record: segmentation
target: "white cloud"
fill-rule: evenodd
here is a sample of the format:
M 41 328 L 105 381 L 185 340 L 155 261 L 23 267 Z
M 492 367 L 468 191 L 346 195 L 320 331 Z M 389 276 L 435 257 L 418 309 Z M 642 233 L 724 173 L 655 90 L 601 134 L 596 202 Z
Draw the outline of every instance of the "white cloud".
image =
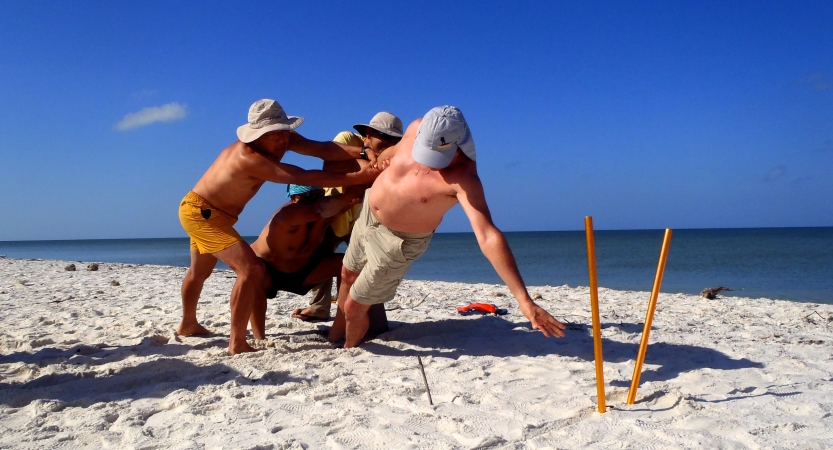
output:
M 777 180 L 781 178 L 785 175 L 787 171 L 787 167 L 784 165 L 780 165 L 771 170 L 764 178 L 764 181 L 773 181 Z
M 833 77 L 825 77 L 822 73 L 817 71 L 812 73 L 806 77 L 802 78 L 801 81 L 807 83 L 811 84 L 818 91 L 829 91 L 833 86 Z
M 165 122 L 167 123 L 183 119 L 187 114 L 185 105 L 180 105 L 179 103 L 173 102 L 161 106 L 144 108 L 137 112 L 128 114 L 118 123 L 114 126 L 117 130 L 122 131 L 149 125 L 156 122 Z

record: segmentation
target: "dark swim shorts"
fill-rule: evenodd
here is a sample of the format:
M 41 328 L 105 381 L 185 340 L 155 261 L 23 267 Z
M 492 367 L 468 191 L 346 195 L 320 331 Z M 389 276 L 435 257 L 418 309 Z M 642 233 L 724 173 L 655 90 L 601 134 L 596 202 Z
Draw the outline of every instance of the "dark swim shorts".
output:
M 303 283 L 309 275 L 328 255 L 333 254 L 332 250 L 328 250 L 324 248 L 320 248 L 315 251 L 306 265 L 296 272 L 288 273 L 280 271 L 273 267 L 268 261 L 261 259 L 264 263 L 271 279 L 271 284 L 266 293 L 267 298 L 275 298 L 278 291 L 284 291 L 294 293 L 300 295 L 304 295 L 312 289 L 316 285 L 305 286 Z

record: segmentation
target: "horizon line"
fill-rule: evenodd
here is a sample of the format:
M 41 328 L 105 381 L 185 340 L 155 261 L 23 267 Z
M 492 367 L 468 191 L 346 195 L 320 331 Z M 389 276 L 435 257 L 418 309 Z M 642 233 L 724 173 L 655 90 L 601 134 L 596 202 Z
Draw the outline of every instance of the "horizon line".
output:
M 33 239 L 11 240 L 0 240 L 0 243 L 41 242 L 55 241 L 53 242 L 72 241 L 104 241 L 127 240 L 179 239 L 190 239 L 186 236 L 178 236 L 174 237 L 135 237 L 113 238 L 87 238 L 65 239 Z M 724 227 L 702 228 L 671 228 L 672 230 L 677 231 L 716 230 L 738 230 L 783 229 L 801 229 L 824 228 L 833 228 L 833 224 L 828 226 L 783 226 L 761 227 Z M 500 231 L 504 234 L 521 233 L 560 233 L 583 232 L 583 229 L 570 229 L 568 230 L 537 230 L 515 231 Z M 637 228 L 629 229 L 594 229 L 594 232 L 621 231 L 662 231 L 667 228 Z M 451 232 L 437 232 L 434 234 L 474 234 L 474 231 L 453 231 Z M 245 239 L 251 238 L 256 239 L 257 235 L 241 236 Z

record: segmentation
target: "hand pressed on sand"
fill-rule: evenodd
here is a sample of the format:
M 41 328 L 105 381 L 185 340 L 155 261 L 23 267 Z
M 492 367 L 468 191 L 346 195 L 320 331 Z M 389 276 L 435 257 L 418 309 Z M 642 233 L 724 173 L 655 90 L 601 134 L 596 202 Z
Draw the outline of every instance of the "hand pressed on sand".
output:
M 525 307 L 521 307 L 522 312 L 530 322 L 533 329 L 539 330 L 547 337 L 553 336 L 558 337 L 564 337 L 563 330 L 567 327 L 557 320 L 546 311 L 535 303 L 532 303 Z

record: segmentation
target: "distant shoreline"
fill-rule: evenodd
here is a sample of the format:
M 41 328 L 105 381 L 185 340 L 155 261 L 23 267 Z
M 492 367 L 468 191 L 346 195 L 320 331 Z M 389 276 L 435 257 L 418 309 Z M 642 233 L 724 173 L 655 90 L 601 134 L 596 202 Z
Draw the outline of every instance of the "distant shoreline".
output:
M 172 270 L 182 271 L 183 276 L 187 266 L 180 266 L 146 263 L 130 263 L 74 260 L 61 260 L 34 258 L 10 258 L 0 254 L 0 265 L 4 261 L 15 263 L 33 262 L 65 267 L 71 265 L 76 266 L 74 271 L 84 271 L 87 266 L 94 263 L 109 269 L 117 268 L 122 269 L 145 268 L 149 269 Z M 788 302 L 809 305 L 820 305 L 831 306 L 831 304 L 823 302 L 802 301 L 780 298 L 740 296 L 738 291 L 720 292 L 718 298 L 710 301 L 733 300 L 780 302 Z M 506 287 L 501 283 L 466 282 L 449 280 L 435 280 L 414 278 L 406 276 L 405 280 L 414 283 L 457 283 L 469 285 L 483 285 L 494 286 L 499 289 Z M 541 285 L 527 284 L 528 292 L 533 293 L 537 290 L 554 288 L 580 290 L 588 290 L 588 284 L 567 285 Z M 600 291 L 606 291 L 640 295 L 647 300 L 650 294 L 650 290 L 637 290 L 617 289 L 599 285 Z M 234 272 L 226 267 L 216 267 L 212 274 L 222 274 L 227 278 L 236 278 Z M 661 295 L 676 296 L 691 295 L 673 292 L 668 292 L 661 290 Z
M 807 227 L 801 228 L 712 229 L 674 230 L 662 291 L 697 295 L 705 288 L 724 286 L 734 289 L 727 296 L 781 299 L 802 302 L 833 303 L 833 234 L 833 227 Z M 25 241 L 0 242 L 0 255 L 17 258 L 150 264 L 187 267 L 190 263 L 188 238 Z M 528 285 L 581 286 L 588 284 L 585 237 L 583 231 L 560 231 L 556 232 L 507 232 L 507 237 L 525 281 Z M 597 261 L 600 285 L 619 290 L 651 291 L 663 230 L 640 230 L 618 231 L 596 231 Z M 434 281 L 501 284 L 502 282 L 480 251 L 473 233 L 436 233 L 425 255 L 415 262 L 406 278 Z
M 0 240 L 0 244 L 47 242 L 67 242 L 90 241 L 114 241 L 137 240 L 165 240 L 188 239 L 186 235 L 175 237 L 102 238 L 55 239 L 39 239 L 9 240 Z M 712 230 L 716 231 L 735 230 L 745 231 L 752 230 L 785 230 L 808 229 L 833 229 L 833 225 L 829 226 L 818 226 L 768 227 L 728 227 L 706 228 L 674 228 L 674 232 L 699 231 L 707 231 Z M 543 230 L 521 231 L 508 231 L 502 230 L 503 234 L 540 233 L 584 233 L 584 229 L 576 229 L 574 230 Z M 618 232 L 662 232 L 664 228 L 648 229 L 595 229 L 595 233 Z M 468 231 L 466 232 L 437 232 L 436 235 L 474 235 L 473 232 Z M 248 241 L 254 241 L 258 235 L 241 236 Z

